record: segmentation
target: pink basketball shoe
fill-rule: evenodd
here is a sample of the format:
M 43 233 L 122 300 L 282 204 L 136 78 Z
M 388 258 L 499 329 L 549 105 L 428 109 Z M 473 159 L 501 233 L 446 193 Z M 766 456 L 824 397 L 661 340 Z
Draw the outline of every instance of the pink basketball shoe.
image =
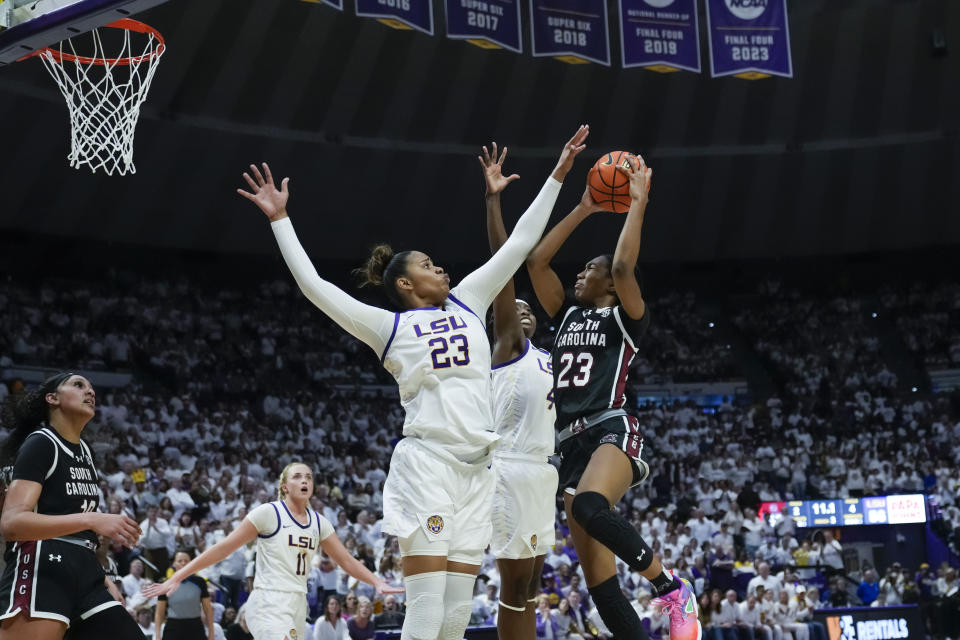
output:
M 681 587 L 653 600 L 652 606 L 662 608 L 662 613 L 670 616 L 670 640 L 702 640 L 702 629 L 698 617 L 698 610 L 695 593 L 687 581 L 672 574 L 681 583 Z

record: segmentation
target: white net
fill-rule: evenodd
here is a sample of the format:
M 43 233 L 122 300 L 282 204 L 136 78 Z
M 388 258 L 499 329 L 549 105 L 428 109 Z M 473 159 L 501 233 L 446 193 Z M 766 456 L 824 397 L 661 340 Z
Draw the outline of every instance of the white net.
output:
M 109 175 L 116 173 L 123 175 L 136 172 L 133 160 L 133 141 L 140 108 L 145 99 L 164 48 L 163 41 L 150 32 L 139 33 L 127 28 L 118 27 L 122 40 L 121 51 L 106 53 L 99 29 L 89 33 L 91 51 L 78 52 L 71 38 L 38 53 L 61 90 L 69 110 L 71 129 L 71 150 L 67 158 L 71 166 L 78 169 L 86 164 L 94 174 L 101 169 Z M 144 41 L 143 48 L 139 54 L 134 53 L 134 41 Z

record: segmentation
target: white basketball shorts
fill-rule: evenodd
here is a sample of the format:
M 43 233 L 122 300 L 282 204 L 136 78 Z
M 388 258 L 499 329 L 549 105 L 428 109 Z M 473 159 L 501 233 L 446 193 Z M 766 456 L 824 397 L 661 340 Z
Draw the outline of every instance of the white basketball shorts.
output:
M 492 467 L 495 478 L 495 486 L 492 517 L 493 527 L 491 551 L 497 558 L 508 559 L 529 558 L 545 554 L 555 543 L 555 511 L 558 476 L 557 469 L 543 458 L 520 454 L 496 453 Z
M 307 602 L 305 593 L 282 591 L 273 591 L 255 588 L 244 606 L 244 616 L 248 627 L 255 640 L 281 640 L 285 637 L 291 640 L 306 640 L 304 632 L 307 614 Z
M 407 437 L 398 443 L 392 455 L 390 469 L 383 491 L 383 532 L 407 539 L 419 527 L 436 547 L 436 552 L 428 555 L 448 556 L 451 550 L 482 550 L 489 544 L 491 533 L 491 513 L 493 490 L 493 475 L 485 463 L 471 465 L 442 457 L 414 438 Z

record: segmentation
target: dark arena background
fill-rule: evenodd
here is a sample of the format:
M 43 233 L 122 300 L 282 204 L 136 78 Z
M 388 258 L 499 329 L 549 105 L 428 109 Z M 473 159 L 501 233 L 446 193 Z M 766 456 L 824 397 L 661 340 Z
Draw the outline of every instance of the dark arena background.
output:
M 476 156 L 493 141 L 510 147 L 504 171 L 522 176 L 502 196 L 508 231 L 533 199 L 573 130 L 587 122 L 591 133 L 554 206 L 550 227 L 578 203 L 592 162 L 611 149 L 639 152 L 654 172 L 640 250 L 641 286 L 653 319 L 630 368 L 626 407 L 639 418 L 651 474 L 616 505 L 671 571 L 692 583 L 705 638 L 960 638 L 960 24 L 960 2 L 950 0 L 769 0 L 786 8 L 793 77 L 712 77 L 708 12 L 736 0 L 676 0 L 696 8 L 701 72 L 624 68 L 618 0 L 556 0 L 607 6 L 611 64 L 573 64 L 531 52 L 538 0 L 495 0 L 519 8 L 522 52 L 483 48 L 447 36 L 447 1 L 433 0 L 433 35 L 356 15 L 354 6 L 295 0 L 170 0 L 134 15 L 162 33 L 167 44 L 135 128 L 135 174 L 109 176 L 69 167 L 70 123 L 64 98 L 37 58 L 0 67 L 0 401 L 10 404 L 58 370 L 83 373 L 97 390 L 97 413 L 84 432 L 100 473 L 100 511 L 131 516 L 145 532 L 133 550 L 104 538 L 100 562 L 115 567 L 128 610 L 152 638 L 156 604 L 141 587 L 167 577 L 176 549 L 201 551 L 225 538 L 255 506 L 274 500 L 279 472 L 294 459 L 310 464 L 317 480 L 311 507 L 330 521 L 351 554 L 390 584 L 403 585 L 398 540 L 381 532 L 384 480 L 405 419 L 396 384 L 371 350 L 339 328 L 299 293 L 261 212 L 236 194 L 250 163 L 268 162 L 276 177 L 290 176 L 290 217 L 319 274 L 367 303 L 389 307 L 381 291 L 359 288 L 351 274 L 377 241 L 426 252 L 457 281 L 488 259 L 483 178 Z M 547 551 L 537 638 L 609 638 L 587 590 L 561 502 L 556 502 L 557 545 Z M 354 616 L 357 596 L 370 598 L 377 636 L 398 637 L 405 597 L 386 599 L 318 554 L 308 580 L 307 638 L 325 639 L 318 625 L 328 596 L 337 596 Z M 210 587 L 217 637 L 250 638 L 237 616 L 252 589 L 256 549 L 250 545 L 201 573 Z M 554 267 L 568 290 L 587 259 L 614 250 L 625 216 L 602 212 L 589 217 L 556 256 Z M 488 551 L 478 577 L 468 637 L 496 637 L 501 572 Z M 670 619 L 650 604 L 651 584 L 620 562 L 619 581 L 652 638 L 669 638 Z M 587 624 L 571 630 L 559 604 L 577 590 Z M 532 304 L 540 324 L 533 342 L 549 351 L 556 324 Z M 782 616 L 762 592 L 789 592 L 789 617 Z M 516 277 L 518 297 L 536 301 L 525 268 Z

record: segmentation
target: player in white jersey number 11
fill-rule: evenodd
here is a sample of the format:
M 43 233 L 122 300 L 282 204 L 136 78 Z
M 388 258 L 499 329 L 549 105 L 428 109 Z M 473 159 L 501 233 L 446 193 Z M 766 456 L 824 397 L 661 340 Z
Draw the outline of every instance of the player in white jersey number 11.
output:
M 314 490 L 314 479 L 310 467 L 301 463 L 290 463 L 281 474 L 277 501 L 260 505 L 251 511 L 239 526 L 224 539 L 200 555 L 163 582 L 146 587 L 143 595 L 150 597 L 172 594 L 187 577 L 226 558 L 243 545 L 257 541 L 254 589 L 246 605 L 246 621 L 255 640 L 283 637 L 287 640 L 303 640 L 306 617 L 307 580 L 315 553 L 321 549 L 351 576 L 375 587 L 378 593 L 399 593 L 404 589 L 391 587 L 381 578 L 373 574 L 344 547 L 329 521 L 308 506 Z

